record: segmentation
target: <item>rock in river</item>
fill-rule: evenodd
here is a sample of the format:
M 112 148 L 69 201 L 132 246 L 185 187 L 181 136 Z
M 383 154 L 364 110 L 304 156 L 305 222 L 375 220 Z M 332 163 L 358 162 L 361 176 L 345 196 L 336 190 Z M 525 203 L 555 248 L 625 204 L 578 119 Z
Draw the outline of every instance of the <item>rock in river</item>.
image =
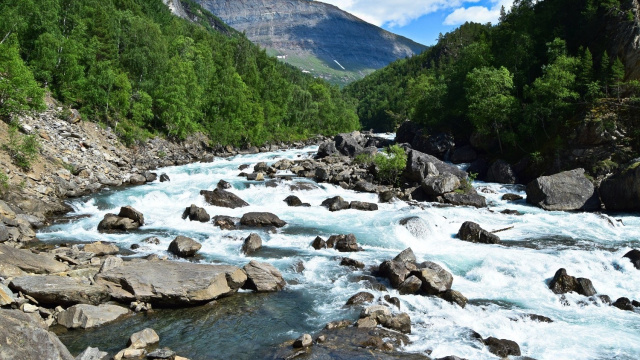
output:
M 235 266 L 202 264 L 185 262 L 133 260 L 124 263 L 120 266 L 98 274 L 95 282 L 107 286 L 113 298 L 123 302 L 128 302 L 136 300 L 163 306 L 182 306 L 202 304 L 223 296 L 235 293 L 245 282 L 247 278 L 243 270 Z
M 130 313 L 130 311 L 122 306 L 103 304 L 97 306 L 86 304 L 79 304 L 68 308 L 57 315 L 57 320 L 59 324 L 68 328 L 90 328 L 99 326 L 106 323 L 114 321 L 121 317 Z
M 247 280 L 243 288 L 253 290 L 259 292 L 273 292 L 282 290 L 286 284 L 285 280 L 284 280 L 280 271 L 270 264 L 266 263 L 262 263 L 252 260 L 250 263 L 244 266 L 244 270 L 247 276 Z
M 190 238 L 182 236 L 177 236 L 169 245 L 168 251 L 180 257 L 192 257 L 201 249 L 202 245 L 196 241 Z
M 249 206 L 249 204 L 234 194 L 225 190 L 219 189 L 221 188 L 217 188 L 212 191 L 205 190 L 201 190 L 200 194 L 204 196 L 207 203 L 215 206 L 231 208 L 235 208 Z
M 242 248 L 242 252 L 246 254 L 250 254 L 258 250 L 262 247 L 262 240 L 259 235 L 255 233 L 251 233 L 244 241 Z
M 628 258 L 632 263 L 635 267 L 635 268 L 640 270 L 640 250 L 634 249 L 625 254 L 623 257 Z
M 569 292 L 574 292 L 586 296 L 591 296 L 597 294 L 590 280 L 586 278 L 576 278 L 573 276 L 568 275 L 565 269 L 562 268 L 557 271 L 549 284 L 549 288 L 556 294 L 563 294 Z
M 584 173 L 584 169 L 574 169 L 576 170 L 562 172 L 554 175 L 540 177 L 528 184 L 526 188 L 527 198 L 527 202 L 547 210 L 557 210 L 561 211 L 582 210 L 591 211 L 600 209 L 600 203 L 597 192 L 590 180 L 585 177 Z
M 199 207 L 194 204 L 190 205 L 192 206 L 186 208 L 182 215 L 182 219 L 189 218 L 190 221 L 197 221 L 205 223 L 210 221 L 210 216 L 204 208 Z
M 275 215 L 271 213 L 265 212 L 251 212 L 243 215 L 240 221 L 241 225 L 252 227 L 265 227 L 274 226 L 279 228 L 285 226 L 286 222 L 280 219 Z
M 476 243 L 493 244 L 500 244 L 500 238 L 496 235 L 489 232 L 481 228 L 478 224 L 473 222 L 468 221 L 463 223 L 457 234 L 457 236 L 459 239 Z

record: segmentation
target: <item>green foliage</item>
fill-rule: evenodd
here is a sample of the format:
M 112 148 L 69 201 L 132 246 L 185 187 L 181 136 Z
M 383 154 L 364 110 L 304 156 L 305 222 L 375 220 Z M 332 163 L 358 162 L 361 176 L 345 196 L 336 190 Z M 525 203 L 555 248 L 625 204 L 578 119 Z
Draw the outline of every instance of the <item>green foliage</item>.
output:
M 0 171 L 0 193 L 2 193 L 7 190 L 8 190 L 9 186 L 9 180 L 8 175 L 4 172 L 6 171 Z
M 382 181 L 392 185 L 398 185 L 400 177 L 406 166 L 407 156 L 403 148 L 397 145 L 393 145 L 387 148 L 386 148 L 384 153 L 375 154 L 374 162 L 378 169 L 378 178 Z
M 35 135 L 20 135 L 16 124 L 11 124 L 8 135 L 9 135 L 8 143 L 4 144 L 3 147 L 10 155 L 15 165 L 26 171 L 30 170 L 33 162 L 37 158 L 40 149 L 40 145 Z
M 438 39 L 438 43 L 420 55 L 398 61 L 346 87 L 343 92 L 358 99 L 358 112 L 364 127 L 389 132 L 407 118 L 425 126 L 428 132 L 448 132 L 461 139 L 468 139 L 474 132 L 496 139 L 496 147 L 486 146 L 489 151 L 505 151 L 499 156 L 517 159 L 537 150 L 549 156 L 567 141 L 577 118 L 601 98 L 612 95 L 633 97 L 638 91 L 633 82 L 625 82 L 624 64 L 606 53 L 613 39 L 601 30 L 625 20 L 625 13 L 630 5 L 616 0 L 537 1 L 521 0 L 513 2 L 512 8 L 501 11 L 499 24 L 493 26 L 468 23 Z
M 17 114 L 30 109 L 43 109 L 44 105 L 43 98 L 44 92 L 35 81 L 32 73 L 24 63 L 19 54 L 17 39 L 15 34 L 0 44 L 0 117 L 7 117 L 13 114 Z
M 503 139 L 511 143 L 516 139 L 511 122 L 513 113 L 516 110 L 517 100 L 512 94 L 514 89 L 513 78 L 509 70 L 504 67 L 498 69 L 487 67 L 482 67 L 475 69 L 468 73 L 466 89 L 469 105 L 468 116 L 475 127 L 481 134 L 488 135 L 494 132 L 500 145 L 501 152 L 503 151 L 502 146 Z
M 186 1 L 184 5 L 198 19 L 196 24 L 174 16 L 161 0 L 24 0 L 0 3 L 0 18 L 10 20 L 0 22 L 0 35 L 12 34 L 0 47 L 0 102 L 12 101 L 13 107 L 1 106 L 0 111 L 12 113 L 40 105 L 42 91 L 36 81 L 48 88 L 56 98 L 65 104 L 79 109 L 85 117 L 114 128 L 126 143 L 131 144 L 155 133 L 181 138 L 197 131 L 205 132 L 213 143 L 240 145 L 297 139 L 320 133 L 328 135 L 359 129 L 354 102 L 343 97 L 338 88 L 279 62 L 192 1 Z M 10 77 L 6 77 L 5 63 L 11 65 Z M 21 84 L 9 87 L 5 78 Z M 8 87 L 15 91 L 7 96 Z
M 367 167 L 373 163 L 374 163 L 375 157 L 375 156 L 369 153 L 362 153 L 357 155 L 354 159 L 354 163 L 360 165 L 364 167 Z

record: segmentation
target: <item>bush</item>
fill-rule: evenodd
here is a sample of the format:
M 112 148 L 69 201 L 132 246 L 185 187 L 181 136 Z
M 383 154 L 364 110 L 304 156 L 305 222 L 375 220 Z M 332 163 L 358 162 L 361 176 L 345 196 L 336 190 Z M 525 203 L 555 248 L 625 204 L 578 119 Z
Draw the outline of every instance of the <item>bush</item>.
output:
M 380 153 L 375 156 L 374 162 L 378 169 L 378 179 L 392 185 L 398 185 L 400 177 L 406 166 L 407 156 L 403 148 L 397 145 L 393 145 L 387 148 L 386 148 L 384 153 Z
M 366 167 L 370 165 L 374 162 L 374 155 L 367 153 L 361 153 L 354 158 L 354 163 Z
M 36 136 L 34 135 L 20 135 L 16 124 L 12 123 L 9 129 L 9 139 L 8 143 L 3 145 L 3 147 L 10 155 L 15 165 L 21 168 L 22 170 L 27 171 L 31 169 L 32 162 L 36 159 L 40 149 L 40 145 Z
M 9 179 L 7 175 L 4 171 L 5 170 L 0 170 L 0 194 L 2 193 L 9 188 Z

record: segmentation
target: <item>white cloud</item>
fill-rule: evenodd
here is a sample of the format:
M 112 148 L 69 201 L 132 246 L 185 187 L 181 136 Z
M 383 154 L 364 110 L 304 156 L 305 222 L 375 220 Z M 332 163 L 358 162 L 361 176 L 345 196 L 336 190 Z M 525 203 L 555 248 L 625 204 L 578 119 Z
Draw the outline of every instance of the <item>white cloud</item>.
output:
M 460 7 L 466 3 L 477 3 L 482 0 L 379 0 L 322 0 L 320 1 L 334 5 L 366 21 L 378 26 L 386 25 L 390 27 L 401 27 L 422 16 L 431 13 L 442 10 L 448 10 Z
M 484 23 L 490 22 L 494 24 L 498 23 L 500 12 L 502 5 L 508 11 L 511 7 L 513 3 L 513 0 L 490 0 L 494 4 L 490 8 L 486 6 L 473 6 L 468 8 L 460 7 L 456 9 L 445 18 L 444 25 L 459 25 L 469 21 L 469 22 Z

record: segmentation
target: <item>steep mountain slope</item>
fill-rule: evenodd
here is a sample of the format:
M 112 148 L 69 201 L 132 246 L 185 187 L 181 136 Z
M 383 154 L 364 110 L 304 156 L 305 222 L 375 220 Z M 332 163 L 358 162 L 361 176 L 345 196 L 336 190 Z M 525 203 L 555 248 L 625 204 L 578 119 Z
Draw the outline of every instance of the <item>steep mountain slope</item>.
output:
M 420 53 L 427 48 L 404 37 L 393 34 L 359 19 L 331 5 L 315 1 L 299 0 L 194 0 L 239 32 L 244 32 L 249 39 L 267 50 L 269 54 L 277 56 L 283 61 L 335 83 L 345 84 L 357 79 L 396 60 Z

